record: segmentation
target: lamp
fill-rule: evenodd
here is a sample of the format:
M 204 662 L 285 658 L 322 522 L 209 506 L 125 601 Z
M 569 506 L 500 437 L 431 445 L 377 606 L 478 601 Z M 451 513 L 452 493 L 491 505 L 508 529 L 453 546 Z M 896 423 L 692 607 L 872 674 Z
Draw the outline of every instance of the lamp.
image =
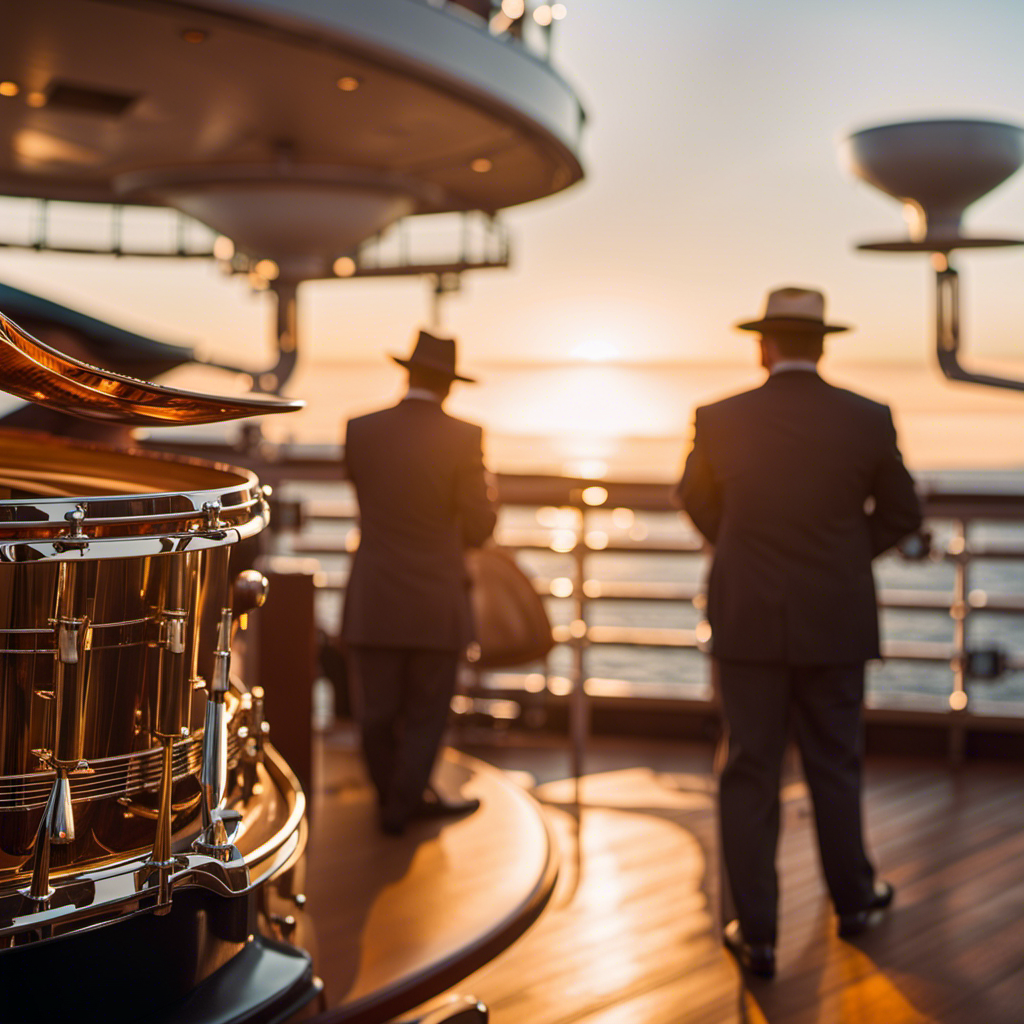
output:
M 862 243 L 857 249 L 887 252 L 930 252 L 936 272 L 936 352 L 939 365 L 946 378 L 1024 391 L 1024 381 L 970 372 L 959 363 L 960 321 L 959 276 L 949 257 L 954 249 L 1003 247 L 1024 244 L 1022 239 L 971 236 L 963 233 L 963 218 L 968 207 L 1011 177 L 1024 163 L 1024 127 L 986 120 L 945 119 L 895 123 L 870 128 L 850 134 L 840 145 L 841 156 L 851 172 L 902 203 L 910 230 L 910 238 Z

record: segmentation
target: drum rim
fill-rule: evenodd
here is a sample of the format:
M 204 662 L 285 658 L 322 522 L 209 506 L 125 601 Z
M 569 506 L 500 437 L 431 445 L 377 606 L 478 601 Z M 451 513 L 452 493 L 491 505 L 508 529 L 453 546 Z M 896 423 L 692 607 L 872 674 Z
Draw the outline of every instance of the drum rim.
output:
M 80 508 L 84 514 L 80 523 L 85 541 L 120 541 L 129 543 L 163 537 L 191 536 L 197 539 L 227 541 L 226 531 L 232 541 L 259 531 L 266 518 L 265 492 L 253 470 L 220 461 L 135 448 L 119 449 L 104 445 L 52 437 L 39 431 L 0 431 L 0 469 L 3 465 L 3 439 L 38 445 L 43 459 L 47 447 L 55 446 L 65 452 L 81 451 L 142 460 L 149 464 L 191 467 L 223 475 L 226 479 L 211 486 L 114 494 L 68 495 L 0 499 L 0 543 L 5 547 L 57 539 L 69 529 L 68 516 Z M 109 527 L 167 523 L 165 530 L 146 533 L 110 532 Z M 88 536 L 98 528 L 104 531 L 104 536 Z M 22 516 L 25 511 L 39 514 L 31 519 Z

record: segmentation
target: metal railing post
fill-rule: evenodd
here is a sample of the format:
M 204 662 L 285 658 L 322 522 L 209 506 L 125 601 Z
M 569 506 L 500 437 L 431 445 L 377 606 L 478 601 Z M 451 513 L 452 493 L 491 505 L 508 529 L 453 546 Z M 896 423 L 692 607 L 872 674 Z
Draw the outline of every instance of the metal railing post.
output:
M 955 561 L 953 597 L 950 606 L 950 614 L 953 620 L 954 656 L 952 662 L 952 688 L 949 701 L 951 719 L 948 734 L 948 755 L 951 763 L 957 765 L 963 762 L 965 751 L 965 733 L 964 718 L 968 709 L 969 697 L 966 685 L 967 675 L 967 665 L 968 617 L 970 609 L 968 597 L 969 574 L 968 525 L 966 519 L 958 519 L 953 521 L 955 530 L 950 549 Z
M 570 625 L 570 641 L 572 653 L 571 690 L 569 721 L 572 752 L 572 771 L 576 782 L 578 799 L 580 782 L 585 771 L 585 756 L 590 727 L 590 711 L 586 693 L 587 600 L 584 590 L 586 575 L 586 511 L 578 509 L 576 542 L 572 550 L 573 566 L 572 588 L 573 610 L 573 620 Z

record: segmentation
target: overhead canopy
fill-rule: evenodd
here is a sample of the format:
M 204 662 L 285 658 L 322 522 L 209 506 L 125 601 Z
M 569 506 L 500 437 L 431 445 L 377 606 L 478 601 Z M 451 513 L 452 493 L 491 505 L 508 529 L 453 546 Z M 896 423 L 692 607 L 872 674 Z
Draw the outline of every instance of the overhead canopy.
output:
M 557 193 L 582 178 L 578 151 L 585 116 L 574 92 L 549 64 L 520 45 L 491 35 L 484 20 L 467 16 L 464 7 L 397 0 L 118 0 L 37 0 L 7 6 L 0 42 L 0 67 L 10 95 L 0 101 L 0 195 L 171 206 L 227 236 L 247 255 L 289 261 L 288 275 L 298 280 L 328 276 L 334 260 L 406 215 L 481 210 L 490 213 Z
M 148 380 L 185 363 L 197 360 L 193 348 L 159 341 L 124 329 L 31 293 L 0 283 L 0 312 L 20 324 L 31 333 L 40 333 L 43 327 L 58 328 L 69 334 L 88 351 L 89 359 L 106 369 Z M 61 349 L 60 338 L 47 338 L 47 342 Z

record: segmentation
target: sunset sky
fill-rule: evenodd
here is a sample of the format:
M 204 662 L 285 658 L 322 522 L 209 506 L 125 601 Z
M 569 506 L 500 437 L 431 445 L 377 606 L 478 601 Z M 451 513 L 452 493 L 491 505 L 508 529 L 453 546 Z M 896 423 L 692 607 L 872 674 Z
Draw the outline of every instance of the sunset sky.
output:
M 931 274 L 925 257 L 858 254 L 856 240 L 900 237 L 905 231 L 898 204 L 849 176 L 839 165 L 836 142 L 850 129 L 912 118 L 958 115 L 1024 122 L 1024 5 L 1013 0 L 977 0 L 969 5 L 947 0 L 864 0 L 845 4 L 805 0 L 776 4 L 745 0 L 572 0 L 555 36 L 556 65 L 577 90 L 588 113 L 583 184 L 505 215 L 514 240 L 514 268 L 465 276 L 463 291 L 446 301 L 443 328 L 458 337 L 467 370 L 500 363 L 607 361 L 625 363 L 752 362 L 752 343 L 730 325 L 760 313 L 766 288 L 785 283 L 818 285 L 828 292 L 830 316 L 858 328 L 831 343 L 834 364 L 885 360 L 928 366 L 931 361 Z M 71 257 L 8 251 L 0 253 L 0 278 L 166 340 L 197 343 L 212 356 L 259 364 L 269 360 L 270 298 L 250 294 L 243 280 L 225 280 L 214 266 Z M 425 281 L 310 282 L 301 290 L 305 368 L 375 361 L 385 352 L 405 350 L 430 311 Z M 966 349 L 972 362 L 1024 354 L 1024 249 L 962 255 Z M 1024 174 L 1020 174 L 968 213 L 967 230 L 1024 236 Z

